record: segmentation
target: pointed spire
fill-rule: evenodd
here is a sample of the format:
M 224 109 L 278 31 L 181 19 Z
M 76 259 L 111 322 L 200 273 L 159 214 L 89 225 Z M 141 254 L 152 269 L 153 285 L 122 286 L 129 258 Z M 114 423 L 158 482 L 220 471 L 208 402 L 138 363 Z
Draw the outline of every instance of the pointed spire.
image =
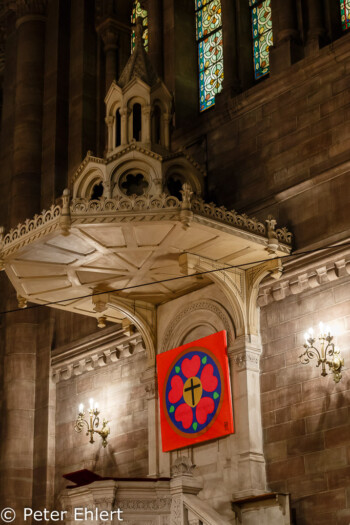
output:
M 134 50 L 127 63 L 117 83 L 122 88 L 129 83 L 132 78 L 138 77 L 151 87 L 156 83 L 158 78 L 155 72 L 143 45 L 142 37 L 143 31 L 142 18 L 138 17 L 136 22 L 135 35 L 135 45 Z

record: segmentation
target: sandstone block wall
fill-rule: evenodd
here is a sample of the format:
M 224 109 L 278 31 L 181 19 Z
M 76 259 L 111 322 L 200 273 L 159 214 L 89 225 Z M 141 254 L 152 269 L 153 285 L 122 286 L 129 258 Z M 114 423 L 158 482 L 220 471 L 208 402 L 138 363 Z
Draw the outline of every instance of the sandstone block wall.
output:
M 301 60 L 281 73 L 276 72 L 253 87 L 235 96 L 223 92 L 217 98 L 215 107 L 201 114 L 185 128 L 178 128 L 173 135 L 173 149 L 183 144 L 208 170 L 208 182 L 209 198 L 218 203 L 265 219 L 269 213 L 274 214 L 280 224 L 287 225 L 294 235 L 296 246 L 301 247 L 346 235 L 350 222 L 347 203 L 343 197 L 347 194 L 348 182 L 350 131 L 350 35 L 346 34 L 332 44 L 321 49 L 318 55 Z
M 85 468 L 93 471 L 102 476 L 121 477 L 146 477 L 148 473 L 148 442 L 147 419 L 147 401 L 145 397 L 145 389 L 140 380 L 141 373 L 146 369 L 146 356 L 144 352 L 128 357 L 123 357 L 117 362 L 110 365 L 58 383 L 56 394 L 56 466 L 55 470 L 56 486 L 56 495 L 69 483 L 62 478 L 64 474 Z M 89 405 L 89 401 L 91 397 L 98 402 L 101 410 L 101 417 L 110 420 L 111 431 L 106 449 L 102 447 L 101 438 L 96 434 L 94 445 L 89 443 L 89 438 L 84 430 L 79 434 L 74 431 L 74 423 L 77 416 L 79 403 L 84 403 L 85 410 Z
M 261 394 L 265 457 L 267 464 L 267 480 L 271 490 L 291 493 L 292 503 L 298 525 L 347 525 L 350 521 L 350 349 L 349 345 L 350 323 L 350 283 L 347 277 L 332 284 L 275 302 L 261 309 L 261 331 L 263 342 L 263 352 L 261 362 Z M 303 352 L 303 335 L 310 325 L 316 329 L 321 319 L 339 333 L 335 339 L 346 361 L 342 380 L 336 385 L 330 375 L 322 378 L 314 360 L 308 365 L 299 364 L 298 356 Z

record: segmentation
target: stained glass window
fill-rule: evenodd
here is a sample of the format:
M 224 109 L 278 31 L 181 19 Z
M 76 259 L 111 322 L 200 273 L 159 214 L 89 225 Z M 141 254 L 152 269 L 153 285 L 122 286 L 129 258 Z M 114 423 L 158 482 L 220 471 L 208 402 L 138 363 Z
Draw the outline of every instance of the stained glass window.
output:
M 140 1 L 134 1 L 132 13 L 131 18 L 131 24 L 134 26 L 136 25 L 137 18 L 140 17 L 143 19 L 143 24 L 144 30 L 142 35 L 144 46 L 146 51 L 148 51 L 148 14 L 146 10 L 142 9 Z M 131 47 L 131 51 L 132 53 L 135 46 L 135 30 L 133 26 L 132 32 Z
M 249 0 L 252 16 L 253 49 L 255 78 L 258 79 L 265 75 L 269 72 L 269 49 L 273 42 L 272 28 L 271 11 L 271 0 Z
M 342 27 L 344 31 L 350 28 L 350 0 L 340 0 L 341 17 Z
M 196 38 L 198 46 L 199 81 L 200 107 L 200 111 L 203 111 L 215 104 L 215 97 L 222 89 L 222 84 L 224 76 L 223 63 L 222 25 L 221 14 L 221 4 L 220 0 L 195 0 L 196 20 Z

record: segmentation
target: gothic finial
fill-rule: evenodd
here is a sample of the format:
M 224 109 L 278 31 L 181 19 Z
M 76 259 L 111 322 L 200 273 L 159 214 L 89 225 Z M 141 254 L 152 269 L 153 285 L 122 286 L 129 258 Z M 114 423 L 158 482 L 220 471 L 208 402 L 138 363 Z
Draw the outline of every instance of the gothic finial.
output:
M 66 188 L 63 192 L 62 199 L 62 206 L 60 219 L 60 223 L 61 231 L 63 236 L 68 236 L 69 234 L 70 229 L 71 225 L 70 206 L 70 190 Z
M 136 21 L 135 34 L 135 44 L 140 43 L 138 44 L 142 45 L 143 25 L 143 19 L 142 17 L 138 17 Z
M 191 210 L 191 198 L 193 194 L 192 188 L 190 184 L 184 183 L 180 192 L 182 195 L 181 210 L 180 215 L 180 219 L 183 225 L 184 229 L 186 229 L 189 227 L 193 217 L 193 213 Z
M 266 249 L 267 250 L 269 254 L 274 254 L 277 250 L 279 245 L 277 233 L 276 233 L 275 229 L 277 222 L 273 217 L 272 215 L 269 215 L 267 219 L 266 218 L 267 227 L 267 231 L 268 243 Z

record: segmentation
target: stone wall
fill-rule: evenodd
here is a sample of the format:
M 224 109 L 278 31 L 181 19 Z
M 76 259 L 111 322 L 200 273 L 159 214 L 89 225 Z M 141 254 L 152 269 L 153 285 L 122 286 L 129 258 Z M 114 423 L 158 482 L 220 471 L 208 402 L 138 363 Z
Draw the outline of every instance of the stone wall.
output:
M 148 473 L 148 453 L 147 404 L 145 396 L 145 388 L 139 379 L 146 366 L 146 355 L 143 351 L 132 356 L 121 357 L 117 362 L 70 379 L 62 380 L 57 384 L 56 399 L 56 495 L 66 486 L 67 482 L 61 477 L 64 474 L 85 468 L 91 470 L 102 476 L 121 477 L 146 477 Z M 101 446 L 101 438 L 96 436 L 94 444 L 90 444 L 84 430 L 79 434 L 74 431 L 74 424 L 78 411 L 78 405 L 82 402 L 87 409 L 91 397 L 98 401 L 101 409 L 101 416 L 111 421 L 110 425 L 111 431 L 106 449 Z
M 267 480 L 271 490 L 291 493 L 292 502 L 298 525 L 325 524 L 349 525 L 350 517 L 350 371 L 349 367 L 350 359 L 349 334 L 350 330 L 350 284 L 348 276 L 333 283 L 273 302 L 261 309 L 261 331 L 263 343 L 263 353 L 261 361 L 261 393 L 265 456 L 267 464 Z M 336 385 L 330 375 L 322 377 L 314 361 L 307 365 L 299 364 L 298 356 L 303 352 L 304 332 L 311 326 L 316 330 L 320 321 L 327 323 L 338 334 L 335 338 L 345 360 L 343 379 Z
M 344 237 L 349 227 L 349 215 L 344 197 L 348 182 L 350 131 L 349 95 L 350 81 L 350 35 L 346 34 L 332 44 L 321 49 L 318 55 L 303 59 L 281 73 L 276 72 L 253 87 L 235 96 L 223 92 L 217 98 L 216 107 L 201 114 L 184 128 L 177 128 L 173 137 L 173 144 L 175 148 L 181 144 L 208 168 L 208 182 L 209 198 L 218 203 L 265 219 L 269 213 L 273 214 L 280 224 L 286 224 L 293 233 L 296 245 L 302 247 L 331 238 Z

